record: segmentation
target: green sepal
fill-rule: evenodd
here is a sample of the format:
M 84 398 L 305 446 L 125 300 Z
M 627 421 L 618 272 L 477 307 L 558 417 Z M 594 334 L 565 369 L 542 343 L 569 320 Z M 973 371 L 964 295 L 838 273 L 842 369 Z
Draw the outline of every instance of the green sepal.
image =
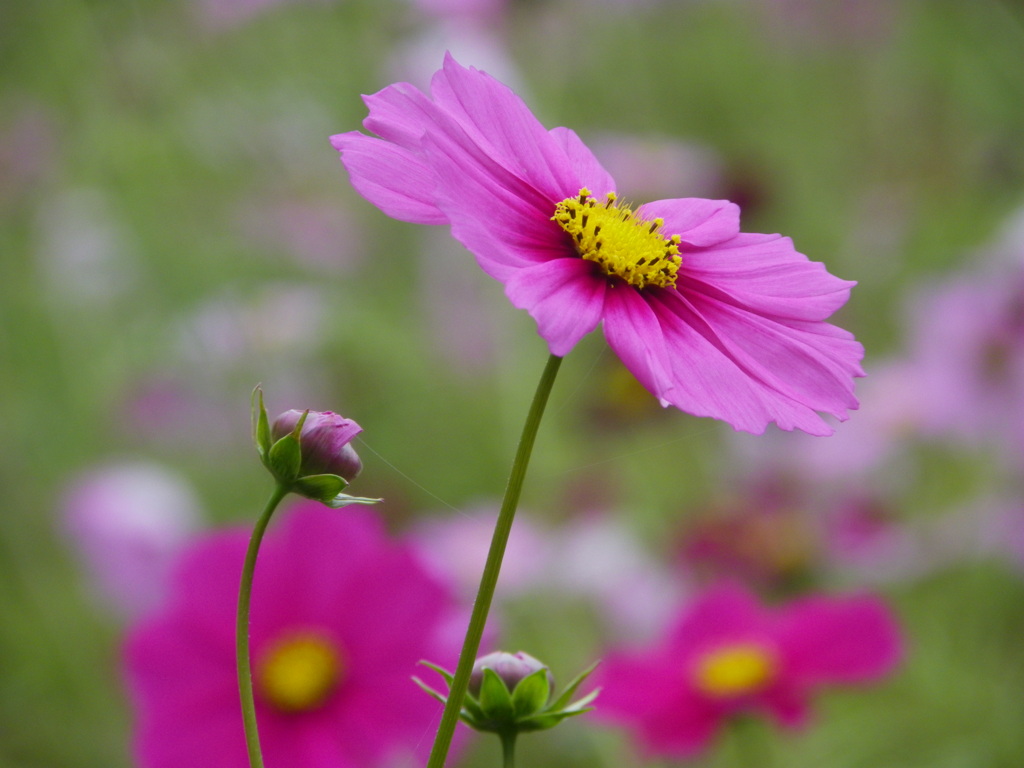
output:
M 550 691 L 549 672 L 547 668 L 537 670 L 521 680 L 516 685 L 512 693 L 512 701 L 515 717 L 519 719 L 535 714 L 545 707 L 550 697 Z
M 278 440 L 271 446 L 266 458 L 266 466 L 279 481 L 286 483 L 293 483 L 299 475 L 301 464 L 301 449 L 298 439 L 292 434 L 288 434 Z
M 265 462 L 271 446 L 271 432 L 261 388 L 258 384 L 254 389 L 251 396 L 251 411 L 253 438 L 259 457 Z
M 447 704 L 447 696 L 439 692 L 423 682 L 420 678 L 413 676 L 412 681 L 428 694 L 443 704 Z
M 341 494 L 348 484 L 344 479 L 337 475 L 331 474 L 322 474 L 304 476 L 296 481 L 292 489 L 296 493 L 305 497 L 326 503 L 331 501 Z
M 454 680 L 454 675 L 443 668 L 426 660 L 421 660 L 418 662 L 441 675 L 449 686 L 450 688 Z
M 489 720 L 506 723 L 514 722 L 515 716 L 511 695 L 506 685 L 493 669 L 486 667 L 483 671 L 483 676 L 478 700 L 483 713 Z
M 377 498 L 351 496 L 343 493 L 338 493 L 334 498 L 327 500 L 319 500 L 324 504 L 333 509 L 339 509 L 349 505 L 357 504 L 362 505 L 368 505 L 380 503 L 383 499 Z
M 576 676 L 552 704 L 549 709 L 553 711 L 561 710 L 567 706 L 578 688 L 585 680 L 597 667 L 600 664 L 600 660 L 593 663 Z M 591 700 L 597 693 L 592 693 L 587 700 Z

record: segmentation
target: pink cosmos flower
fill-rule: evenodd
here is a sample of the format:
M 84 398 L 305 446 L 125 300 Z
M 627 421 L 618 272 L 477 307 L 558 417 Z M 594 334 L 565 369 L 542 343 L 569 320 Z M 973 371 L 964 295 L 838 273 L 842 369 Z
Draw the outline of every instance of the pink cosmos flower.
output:
M 357 190 L 388 215 L 409 222 L 451 226 L 452 234 L 475 255 L 482 269 L 503 283 L 511 303 L 530 312 L 553 355 L 565 356 L 581 338 L 602 323 L 606 340 L 635 376 L 662 402 L 698 415 L 721 418 L 740 430 L 761 433 L 769 422 L 815 434 L 832 434 L 817 410 L 843 419 L 856 406 L 852 378 L 861 375 L 862 346 L 847 332 L 824 321 L 847 300 L 852 283 L 839 280 L 795 250 L 788 237 L 739 233 L 739 209 L 728 201 L 685 198 L 655 201 L 633 209 L 618 199 L 613 179 L 574 132 L 563 127 L 547 131 L 510 89 L 479 70 L 462 67 L 449 55 L 432 80 L 429 96 L 407 83 L 397 83 L 365 99 L 371 113 L 363 125 L 380 139 L 353 132 L 331 137 Z
M 866 596 L 838 598 L 821 595 L 810 596 L 777 608 L 767 608 L 739 587 L 722 587 L 709 591 L 690 606 L 661 644 L 642 653 L 613 653 L 602 666 L 603 689 L 596 714 L 630 727 L 647 754 L 677 757 L 693 756 L 709 746 L 716 733 L 730 718 L 741 713 L 766 712 L 785 727 L 798 727 L 807 721 L 809 696 L 824 685 L 861 683 L 877 679 L 894 669 L 902 654 L 900 633 L 892 616 L 881 600 Z
M 445 585 L 426 574 L 409 548 L 389 540 L 373 511 L 360 509 L 330 510 L 312 502 L 293 508 L 267 536 L 256 568 L 251 617 L 252 658 L 258 722 L 266 765 L 311 768 L 363 768 L 406 763 L 417 749 L 425 749 L 440 706 L 410 681 L 420 659 L 428 658 L 442 665 L 455 663 L 460 638 L 450 630 L 453 622 L 465 619 Z M 234 620 L 238 586 L 248 535 L 244 530 L 215 533 L 194 545 L 179 562 L 172 595 L 162 612 L 135 628 L 127 638 L 125 661 L 137 718 L 135 750 L 140 765 L 149 768 L 189 766 L 248 767 L 235 667 Z

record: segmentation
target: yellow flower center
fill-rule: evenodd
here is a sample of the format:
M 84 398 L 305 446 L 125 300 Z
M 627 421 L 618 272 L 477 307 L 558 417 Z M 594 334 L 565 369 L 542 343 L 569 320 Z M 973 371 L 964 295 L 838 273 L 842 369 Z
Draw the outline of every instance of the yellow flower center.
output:
M 284 636 L 273 644 L 264 654 L 256 669 L 256 681 L 260 694 L 277 709 L 288 712 L 296 712 L 314 709 L 323 704 L 341 680 L 343 672 L 343 663 L 336 645 L 317 633 L 305 631 Z
M 750 643 L 726 646 L 707 653 L 698 663 L 695 671 L 696 683 L 699 689 L 705 693 L 718 698 L 729 698 L 753 693 L 763 688 L 772 681 L 776 673 L 776 661 L 773 653 L 769 649 L 756 644 Z
M 581 257 L 599 264 L 607 275 L 616 276 L 641 289 L 649 285 L 675 288 L 677 272 L 681 263 L 679 252 L 680 236 L 674 234 L 668 239 L 658 232 L 664 221 L 659 218 L 649 221 L 638 218 L 628 205 L 618 203 L 614 192 L 608 192 L 605 203 L 598 203 L 587 188 L 582 188 L 577 197 L 567 198 L 556 204 L 553 220 L 572 237 L 576 249 Z

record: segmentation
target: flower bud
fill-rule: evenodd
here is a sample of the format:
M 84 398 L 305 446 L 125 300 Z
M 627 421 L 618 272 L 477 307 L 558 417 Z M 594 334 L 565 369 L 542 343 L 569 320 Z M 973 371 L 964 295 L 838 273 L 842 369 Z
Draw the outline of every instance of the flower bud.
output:
M 349 482 L 357 476 L 362 468 L 362 463 L 350 442 L 362 429 L 357 423 L 329 411 L 325 412 L 308 411 L 299 440 L 301 452 L 300 476 L 319 475 L 336 475 Z M 271 434 L 275 441 L 293 432 L 305 411 L 289 410 L 279 416 L 272 425 Z
M 547 666 L 533 656 L 521 651 L 514 654 L 501 651 L 497 651 L 479 658 L 475 662 L 470 678 L 468 689 L 474 697 L 479 697 L 483 681 L 485 668 L 493 670 L 505 685 L 509 693 L 513 693 L 519 682 L 541 669 L 547 670 L 548 688 L 552 688 L 554 684 L 553 678 Z

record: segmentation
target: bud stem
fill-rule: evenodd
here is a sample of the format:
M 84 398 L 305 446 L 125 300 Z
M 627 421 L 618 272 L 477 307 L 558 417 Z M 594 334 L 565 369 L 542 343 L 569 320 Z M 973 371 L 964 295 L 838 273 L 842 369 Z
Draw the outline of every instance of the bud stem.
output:
M 263 768 L 263 763 L 257 727 L 251 670 L 249 640 L 249 612 L 253 579 L 258 552 L 264 533 L 275 510 L 289 491 L 289 484 L 278 482 L 253 530 L 246 554 L 240 581 L 236 628 L 236 663 L 243 721 L 250 768 Z
M 515 730 L 510 732 L 504 732 L 500 734 L 503 756 L 503 768 L 514 768 L 514 760 L 515 744 L 518 733 Z
M 443 768 L 456 726 L 493 597 L 501 565 L 539 425 L 562 358 L 551 354 L 543 372 L 526 419 L 507 485 L 462 649 L 429 759 L 427 768 Z M 512 766 L 512 745 L 502 738 L 506 766 Z

